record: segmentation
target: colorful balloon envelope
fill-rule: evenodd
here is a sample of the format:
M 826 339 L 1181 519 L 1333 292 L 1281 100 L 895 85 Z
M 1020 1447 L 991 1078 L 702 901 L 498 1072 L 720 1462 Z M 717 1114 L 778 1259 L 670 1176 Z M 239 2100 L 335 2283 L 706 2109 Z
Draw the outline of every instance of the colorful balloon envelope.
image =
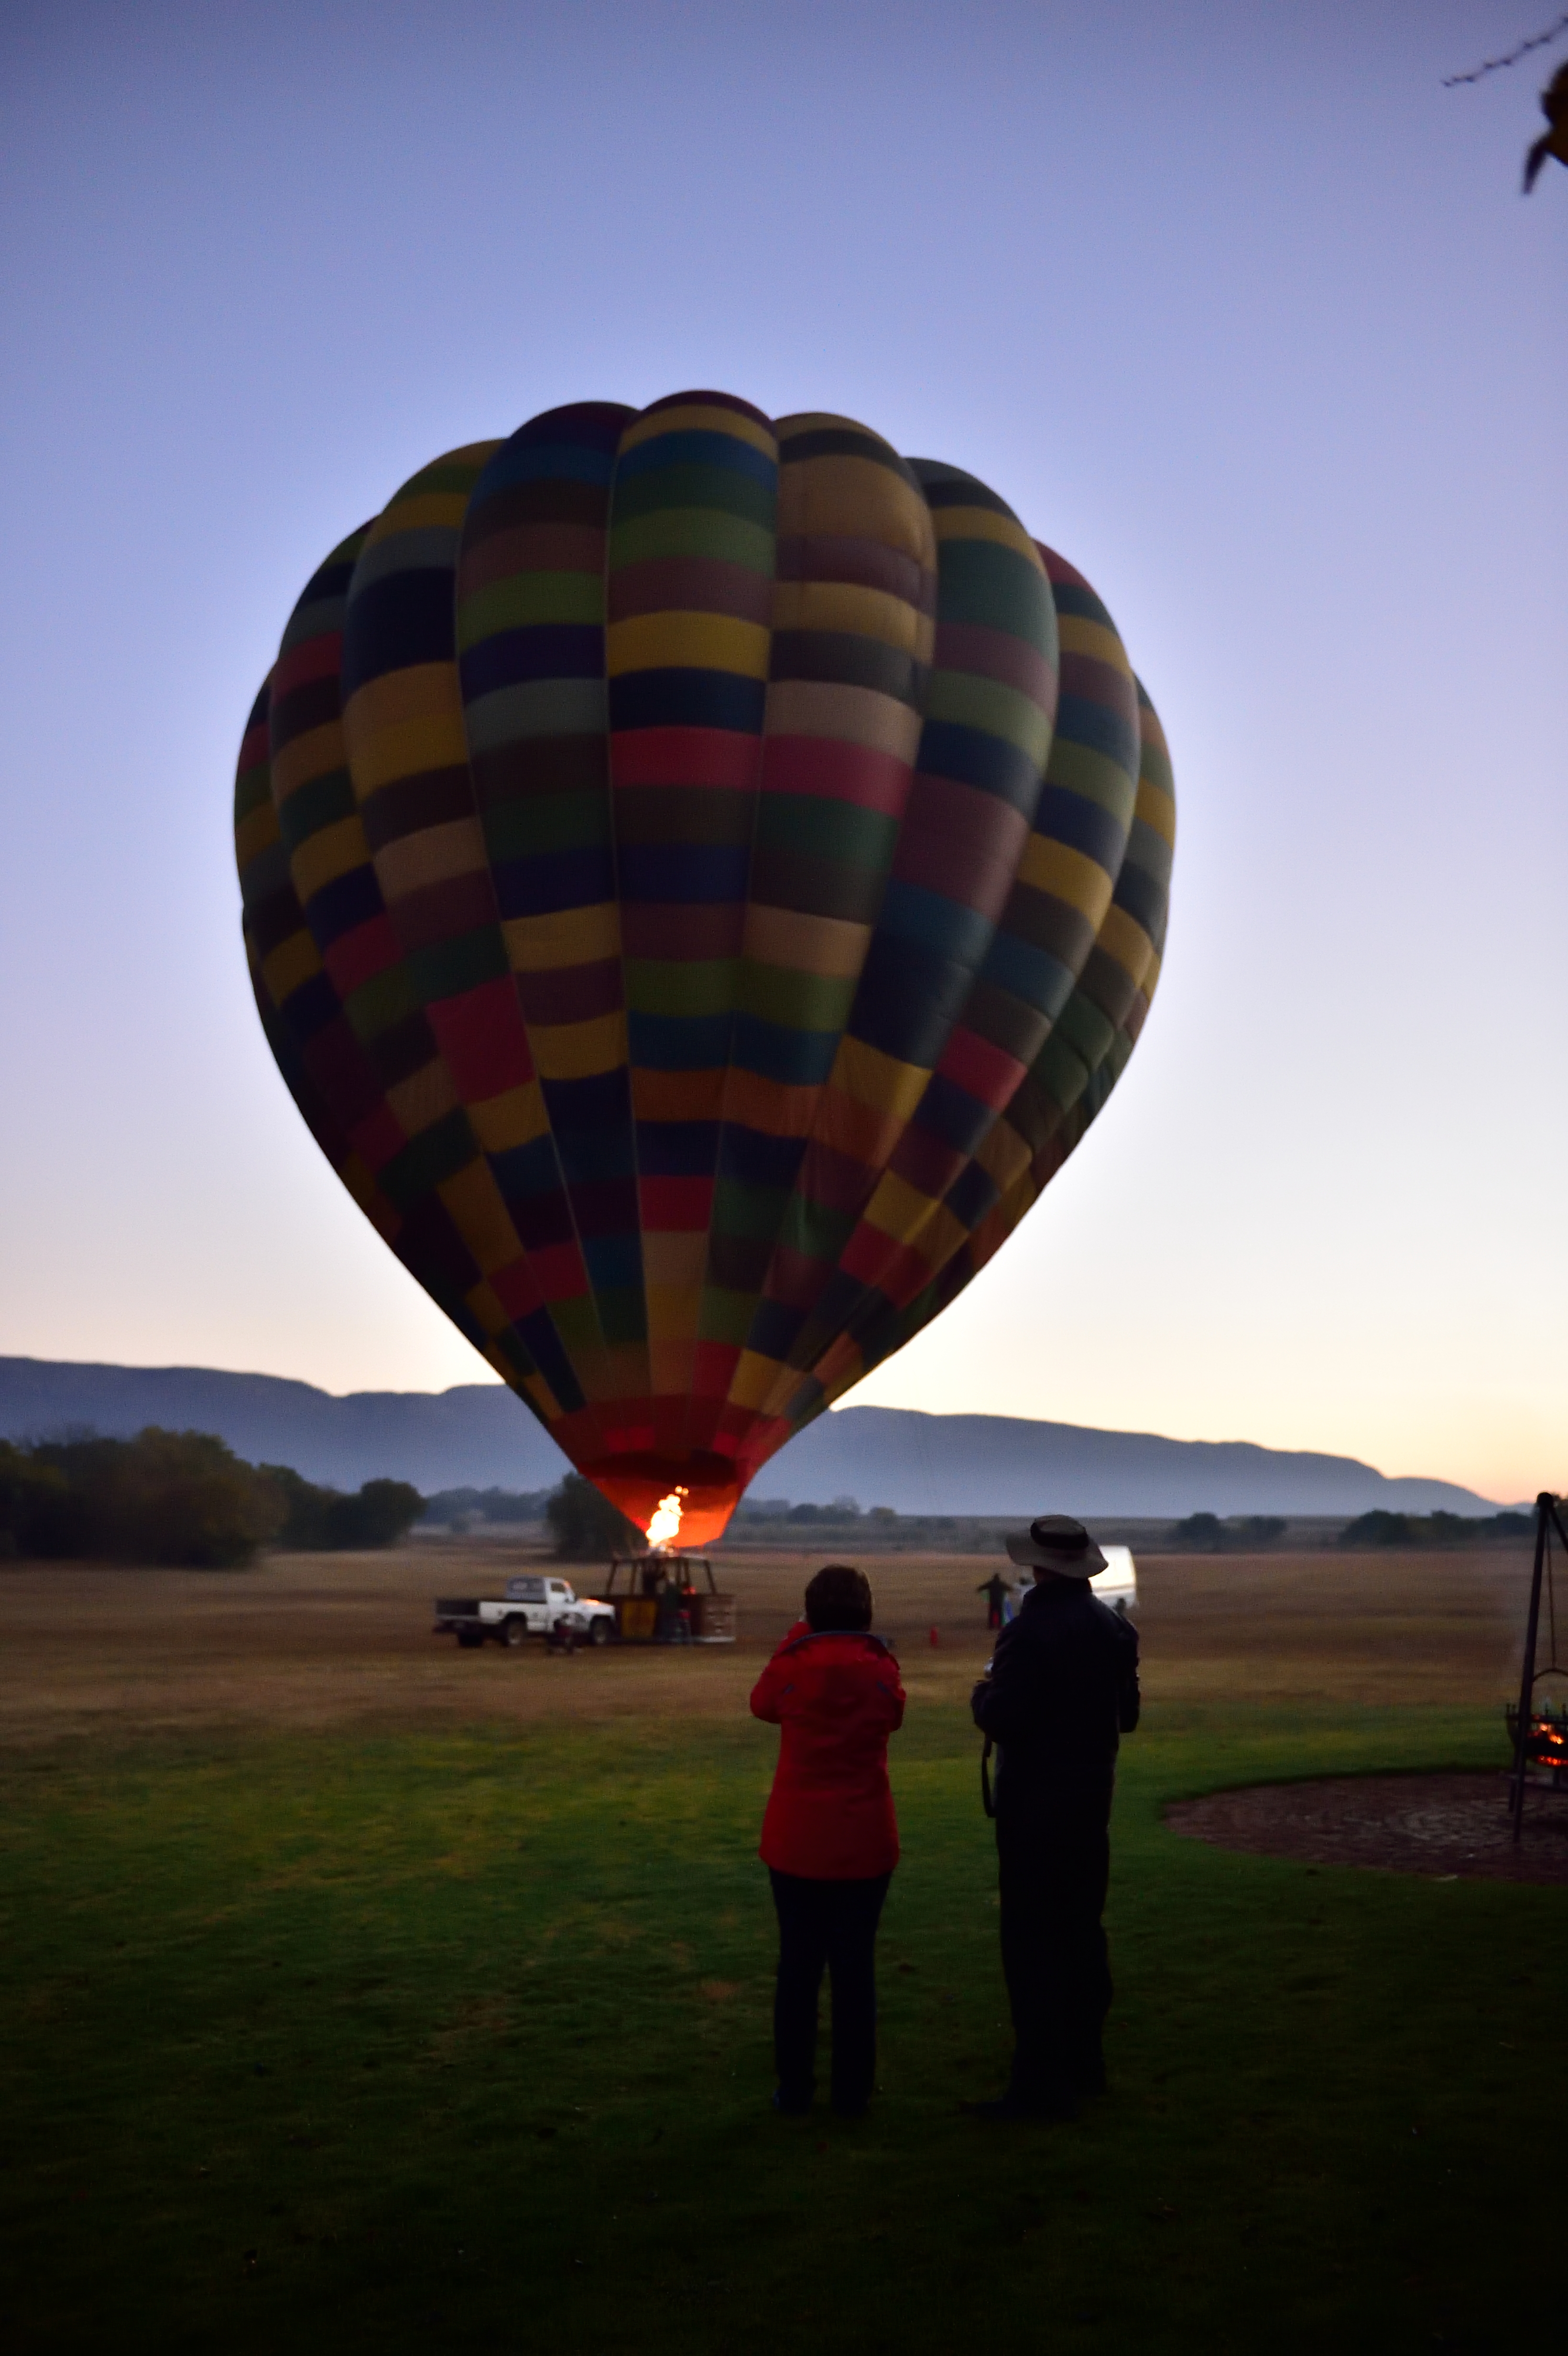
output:
M 437 459 L 330 555 L 302 594 L 244 734 L 235 803 L 245 935 L 261 1020 L 293 1098 L 337 1173 L 400 1258 L 592 1482 L 642 1527 L 697 1544 L 717 1537 L 757 1468 L 810 1419 L 941 1312 L 1007 1238 L 1105 1101 L 1138 1037 L 1161 964 L 1174 830 L 1173 784 L 1160 725 L 1095 593 L 983 483 L 948 465 L 903 458 L 867 427 L 831 414 L 772 419 L 733 396 L 699 391 L 635 410 L 584 402 Z

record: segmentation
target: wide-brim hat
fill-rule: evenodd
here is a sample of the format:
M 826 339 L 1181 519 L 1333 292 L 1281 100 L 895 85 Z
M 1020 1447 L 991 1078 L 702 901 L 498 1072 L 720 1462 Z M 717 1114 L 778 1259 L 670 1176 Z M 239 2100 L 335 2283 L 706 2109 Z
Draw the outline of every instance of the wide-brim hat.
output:
M 1005 1550 L 1015 1564 L 1048 1569 L 1061 1577 L 1089 1579 L 1106 1566 L 1106 1558 L 1081 1523 L 1062 1515 L 1040 1516 L 1024 1530 L 1008 1535 Z

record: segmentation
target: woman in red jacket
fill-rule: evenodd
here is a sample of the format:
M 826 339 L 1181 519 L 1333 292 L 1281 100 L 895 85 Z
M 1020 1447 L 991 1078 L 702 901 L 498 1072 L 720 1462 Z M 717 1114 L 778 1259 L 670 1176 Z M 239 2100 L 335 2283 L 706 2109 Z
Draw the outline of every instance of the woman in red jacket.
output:
M 886 1762 L 887 1738 L 902 1724 L 905 1697 L 892 1653 L 869 1632 L 873 1605 L 869 1583 L 860 1570 L 836 1564 L 819 1570 L 805 1590 L 805 1621 L 796 1623 L 765 1668 L 750 1698 L 752 1714 L 783 1729 L 778 1764 L 764 1818 L 760 1853 L 769 1869 L 781 1936 L 774 2012 L 777 2110 L 796 2115 L 809 2110 L 814 2094 L 818 1994 L 825 1965 L 831 1975 L 833 2030 L 831 2098 L 840 2115 L 859 2115 L 869 2103 L 875 2067 L 874 1939 L 899 1847 Z

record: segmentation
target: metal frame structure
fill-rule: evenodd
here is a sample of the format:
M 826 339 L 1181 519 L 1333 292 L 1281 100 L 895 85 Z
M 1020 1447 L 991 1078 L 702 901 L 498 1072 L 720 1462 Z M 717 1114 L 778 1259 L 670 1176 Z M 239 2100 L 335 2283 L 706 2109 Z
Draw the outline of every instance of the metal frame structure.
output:
M 639 1575 L 647 1566 L 656 1565 L 668 1569 L 699 1568 L 706 1573 L 709 1592 L 718 1593 L 710 1558 L 672 1550 L 647 1549 L 635 1555 L 613 1557 L 605 1586 L 605 1601 L 614 1595 L 616 1576 L 624 1566 L 631 1574 L 634 1594 L 637 1591 L 636 1581 Z
M 631 1643 L 684 1641 L 656 1634 L 656 1625 L 629 1633 L 628 1620 L 634 1602 L 652 1601 L 641 1593 L 647 1572 L 665 1572 L 684 1587 L 697 1590 L 697 1572 L 706 1574 L 707 1595 L 699 1595 L 698 1606 L 689 1616 L 690 1642 L 702 1645 L 736 1642 L 735 1597 L 720 1592 L 709 1557 L 674 1548 L 650 1548 L 633 1555 L 617 1555 L 612 1560 L 602 1597 L 614 1607 L 621 1640 Z M 628 1571 L 630 1593 L 623 1596 L 617 1590 L 617 1578 L 623 1568 Z
M 1558 1659 L 1552 1537 L 1554 1529 L 1558 1543 L 1568 1557 L 1568 1537 L 1555 1496 L 1543 1490 L 1535 1500 L 1537 1516 L 1531 1584 L 1518 1708 L 1509 1712 L 1514 1740 L 1514 1757 L 1510 1785 L 1510 1807 L 1515 1844 L 1521 1838 L 1525 1791 L 1539 1730 L 1534 1690 L 1545 1676 L 1568 1676 L 1568 1669 Z M 1550 1659 L 1543 1668 L 1536 1667 L 1543 1586 L 1547 1599 Z M 1559 1767 L 1554 1760 L 1548 1762 L 1553 1790 L 1558 1788 Z M 1568 1709 L 1559 1715 L 1568 1722 Z

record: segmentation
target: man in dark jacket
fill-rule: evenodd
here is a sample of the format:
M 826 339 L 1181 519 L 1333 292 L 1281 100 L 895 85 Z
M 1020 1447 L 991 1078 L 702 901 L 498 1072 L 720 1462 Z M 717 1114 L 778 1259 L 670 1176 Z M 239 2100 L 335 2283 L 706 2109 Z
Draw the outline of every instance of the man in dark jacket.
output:
M 995 1807 L 999 1873 L 1001 1947 L 1017 2043 L 1009 2085 L 1001 2100 L 974 2106 L 980 2117 L 1072 2116 L 1079 2098 L 1104 2090 L 1102 2029 L 1113 1993 L 1102 1919 L 1108 1880 L 1108 1830 L 1118 1738 L 1136 1726 L 1139 1710 L 1136 1631 L 1094 1596 L 1088 1583 L 1105 1559 L 1080 1523 L 1051 1515 L 1007 1540 L 1009 1558 L 1036 1574 L 1015 1621 L 1002 1631 L 986 1676 L 972 1693 L 973 1718 L 997 1751 Z

